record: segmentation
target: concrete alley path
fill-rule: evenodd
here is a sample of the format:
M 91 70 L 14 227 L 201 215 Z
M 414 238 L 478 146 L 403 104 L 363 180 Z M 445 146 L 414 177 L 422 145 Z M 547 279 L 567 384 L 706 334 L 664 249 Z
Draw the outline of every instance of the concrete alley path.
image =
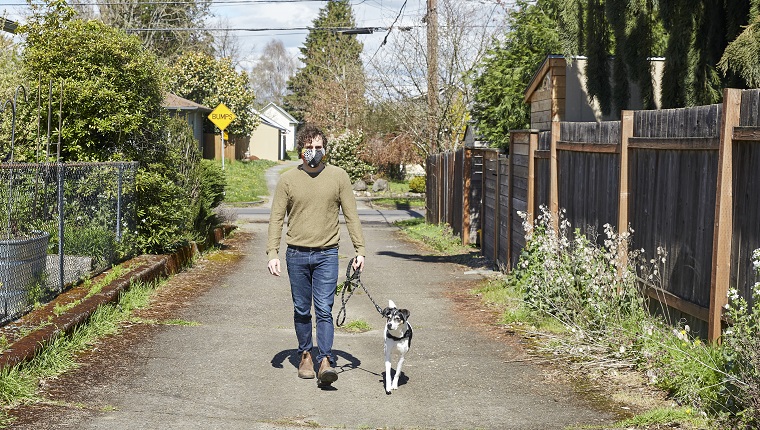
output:
M 366 295 L 357 293 L 349 300 L 346 321 L 363 320 L 373 329 L 361 334 L 337 330 L 334 348 L 338 358 L 339 379 L 331 389 L 319 389 L 315 380 L 297 379 L 296 339 L 292 325 L 292 307 L 287 272 L 277 279 L 267 272 L 265 250 L 267 221 L 254 217 L 241 217 L 236 235 L 248 238 L 240 244 L 242 258 L 209 275 L 214 280 L 199 297 L 189 297 L 176 318 L 195 325 L 159 325 L 128 348 L 129 360 L 90 366 L 115 369 L 85 385 L 76 397 L 63 392 L 34 424 L 20 424 L 9 428 L 62 429 L 301 429 L 305 427 L 353 429 L 562 429 L 572 425 L 598 425 L 615 420 L 611 413 L 599 409 L 569 385 L 547 377 L 546 369 L 529 361 L 519 349 L 484 332 L 458 313 L 450 292 L 471 288 L 482 278 L 467 273 L 471 268 L 452 263 L 403 239 L 395 226 L 381 221 L 363 223 L 368 253 L 362 281 L 382 307 L 391 299 L 400 307 L 409 308 L 415 333 L 411 351 L 407 355 L 399 389 L 386 396 L 383 384 L 383 346 L 382 329 L 384 322 Z M 342 225 L 341 277 L 353 252 L 346 230 Z M 202 263 L 187 271 L 210 270 Z M 333 314 L 341 307 L 338 296 Z M 280 253 L 284 264 L 284 246 Z
M 133 351 L 135 365 L 126 375 L 94 388 L 99 412 L 82 414 L 72 408 L 62 417 L 38 422 L 33 428 L 123 429 L 282 429 L 316 425 L 326 428 L 371 429 L 560 429 L 572 424 L 599 424 L 613 419 L 609 414 L 596 410 L 568 386 L 545 380 L 542 367 L 519 360 L 522 354 L 505 343 L 491 338 L 459 318 L 445 292 L 473 285 L 472 275 L 464 275 L 466 268 L 437 258 L 398 238 L 396 227 L 376 225 L 365 226 L 368 255 L 363 281 L 373 297 L 382 304 L 391 298 L 401 307 L 409 308 L 416 335 L 405 365 L 400 389 L 389 396 L 384 393 L 382 382 L 383 360 L 382 319 L 365 295 L 354 295 L 348 305 L 348 321 L 361 319 L 373 326 L 371 331 L 359 334 L 336 332 L 335 347 L 338 357 L 339 379 L 331 390 L 320 390 L 314 380 L 303 380 L 296 377 L 295 336 L 292 327 L 292 311 L 287 277 L 275 278 L 267 273 L 264 249 L 266 223 L 245 223 L 240 228 L 253 234 L 235 271 L 218 274 L 218 283 L 184 309 L 179 317 L 199 324 L 195 326 L 168 325 L 160 327 L 156 334 L 138 343 Z M 342 271 L 349 259 L 341 258 Z M 44 427 L 44 422 L 55 423 L 53 427 Z M 343 238 L 344 249 L 351 242 Z

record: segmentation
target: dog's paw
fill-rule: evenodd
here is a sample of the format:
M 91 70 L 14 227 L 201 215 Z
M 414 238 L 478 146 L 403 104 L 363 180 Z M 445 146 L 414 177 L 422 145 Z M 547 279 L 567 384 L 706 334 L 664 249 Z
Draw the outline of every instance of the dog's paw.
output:
M 386 394 L 389 395 L 392 393 L 390 389 L 386 389 Z

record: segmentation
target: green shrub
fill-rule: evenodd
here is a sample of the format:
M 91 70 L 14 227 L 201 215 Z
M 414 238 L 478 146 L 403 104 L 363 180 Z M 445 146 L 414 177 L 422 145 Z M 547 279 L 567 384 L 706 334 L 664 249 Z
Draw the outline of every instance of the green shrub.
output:
M 352 182 L 366 178 L 375 173 L 377 169 L 362 158 L 362 151 L 364 143 L 364 134 L 360 131 L 356 132 L 350 131 L 346 131 L 341 135 L 333 138 L 329 141 L 327 150 L 328 160 L 330 164 L 340 167 L 347 172 Z
M 198 202 L 198 209 L 195 215 L 194 222 L 194 226 L 196 231 L 201 234 L 207 232 L 219 223 L 213 209 L 219 206 L 225 197 L 226 180 L 224 172 L 214 161 L 208 160 L 202 160 L 200 166 L 200 180 L 201 184 Z
M 409 184 L 409 191 L 416 193 L 426 193 L 426 178 L 423 176 L 417 176 L 410 179 Z
M 135 231 L 130 233 L 136 251 L 142 253 L 161 253 L 170 252 L 190 241 L 204 237 L 208 227 L 205 223 L 214 220 L 208 213 L 214 202 L 218 201 L 219 183 L 218 174 L 202 167 L 200 154 L 191 129 L 183 118 L 171 118 L 166 122 L 166 126 L 156 138 L 152 146 L 144 151 L 143 160 L 136 175 L 136 222 Z M 203 182 L 208 179 L 207 188 Z

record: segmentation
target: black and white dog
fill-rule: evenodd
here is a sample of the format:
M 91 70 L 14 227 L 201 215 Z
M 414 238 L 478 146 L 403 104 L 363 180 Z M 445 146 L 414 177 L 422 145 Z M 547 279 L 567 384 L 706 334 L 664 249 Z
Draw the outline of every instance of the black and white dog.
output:
M 407 309 L 397 309 L 395 303 L 389 299 L 389 306 L 382 311 L 382 314 L 387 320 L 384 332 L 385 370 L 385 388 L 386 394 L 391 394 L 391 390 L 398 390 L 398 383 L 404 361 L 404 358 L 410 347 L 412 338 L 412 328 L 408 321 L 410 313 Z M 397 352 L 399 357 L 394 378 L 391 381 L 391 355 L 393 351 Z

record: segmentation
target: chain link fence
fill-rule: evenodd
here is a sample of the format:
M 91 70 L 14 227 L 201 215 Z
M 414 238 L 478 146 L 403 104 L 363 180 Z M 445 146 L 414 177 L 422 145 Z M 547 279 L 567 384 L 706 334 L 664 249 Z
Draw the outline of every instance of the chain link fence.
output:
M 36 164 L 0 163 L 0 325 L 25 314 L 36 302 L 50 300 L 72 284 L 101 272 L 117 262 L 124 232 L 135 230 L 134 198 L 136 162 L 115 163 L 42 163 Z

